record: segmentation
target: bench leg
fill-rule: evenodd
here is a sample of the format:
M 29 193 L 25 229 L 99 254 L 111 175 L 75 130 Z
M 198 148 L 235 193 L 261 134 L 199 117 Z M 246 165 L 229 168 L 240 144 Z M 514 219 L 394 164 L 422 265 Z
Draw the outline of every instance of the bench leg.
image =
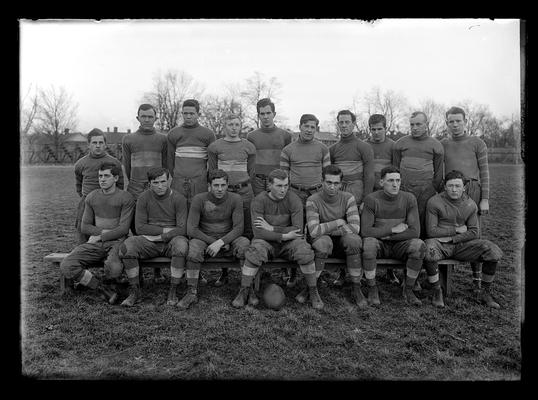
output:
M 453 270 L 454 266 L 453 264 L 446 264 L 444 265 L 440 265 L 439 267 L 440 279 L 441 285 L 446 297 L 450 297 L 452 293 L 452 287 L 451 283 Z

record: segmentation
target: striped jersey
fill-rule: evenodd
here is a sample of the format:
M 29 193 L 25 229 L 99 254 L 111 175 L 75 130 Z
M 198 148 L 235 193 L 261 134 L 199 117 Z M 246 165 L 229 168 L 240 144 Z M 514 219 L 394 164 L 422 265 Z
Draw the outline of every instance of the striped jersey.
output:
M 229 177 L 229 184 L 233 185 L 247 181 L 253 176 L 256 157 L 256 149 L 254 145 L 245 139 L 238 141 L 228 141 L 222 138 L 210 144 L 207 149 L 208 155 L 208 168 L 210 171 L 220 169 L 226 171 Z
M 383 142 L 375 142 L 369 139 L 368 142 L 373 149 L 374 157 L 374 190 L 382 189 L 379 184 L 380 177 L 380 173 L 383 168 L 393 165 L 393 157 L 392 153 L 395 142 L 391 139 L 386 137 Z
M 252 226 L 254 235 L 254 238 L 262 239 L 268 241 L 282 242 L 282 235 L 291 231 L 299 229 L 303 231 L 303 206 L 299 196 L 289 189 L 282 200 L 274 200 L 269 196 L 269 192 L 264 191 L 260 193 L 252 200 L 251 207 L 251 220 L 254 221 L 259 217 L 263 218 L 272 226 L 274 230 L 270 231 Z
M 144 192 L 140 196 L 136 204 L 135 223 L 136 231 L 138 235 L 161 235 L 164 242 L 168 242 L 176 236 L 186 236 L 187 232 L 186 224 L 188 211 L 186 198 L 181 194 L 169 188 L 163 196 L 159 196 L 153 191 L 149 189 Z M 163 233 L 164 228 L 174 228 L 167 233 Z
M 198 193 L 193 197 L 187 220 L 187 234 L 192 238 L 196 238 L 210 244 L 219 239 L 223 240 L 224 244 L 228 244 L 243 234 L 244 224 L 244 216 L 243 212 L 242 199 L 240 195 L 232 192 L 226 192 L 222 199 L 218 199 L 210 192 Z
M 139 129 L 136 132 L 125 135 L 122 139 L 122 160 L 125 170 L 126 175 L 129 180 L 127 191 L 133 195 L 136 199 L 146 188 L 148 180 L 147 175 L 147 171 L 154 167 L 167 167 L 167 152 L 166 135 L 157 132 L 153 129 L 148 131 Z
M 444 152 L 443 145 L 436 139 L 425 134 L 418 138 L 414 138 L 411 134 L 398 139 L 393 148 L 393 164 L 400 169 L 402 184 L 403 187 L 416 186 L 422 186 L 431 183 L 436 190 L 440 187 L 443 179 L 443 166 Z
M 207 149 L 210 144 L 215 141 L 215 134 L 211 130 L 196 123 L 193 127 L 182 125 L 174 128 L 170 130 L 167 136 L 168 142 L 168 168 L 174 177 L 182 177 L 193 178 L 207 174 Z
M 89 193 L 85 200 L 85 206 L 81 224 L 81 232 L 87 235 L 94 236 L 100 235 L 103 242 L 119 239 L 128 235 L 131 222 L 135 206 L 135 200 L 131 194 L 126 191 L 116 188 L 115 192 L 105 194 L 102 189 L 97 189 Z M 111 231 L 101 234 L 101 233 L 104 228 Z
M 308 197 L 306 204 L 306 216 L 308 229 L 312 238 L 315 239 L 323 235 L 340 236 L 350 233 L 359 234 L 360 228 L 360 218 L 355 199 L 351 193 L 340 191 L 334 196 L 329 196 L 322 190 Z M 347 221 L 347 225 L 338 226 L 336 220 L 343 219 Z
M 453 170 L 457 170 L 461 172 L 468 178 L 473 178 L 480 181 L 481 189 L 481 199 L 489 199 L 489 173 L 487 147 L 483 140 L 475 136 L 471 136 L 465 134 L 460 137 L 454 137 L 444 138 L 441 142 L 444 148 L 444 153 L 445 173 Z
M 362 180 L 364 184 L 364 195 L 372 193 L 374 181 L 374 156 L 373 151 L 370 145 L 352 134 L 347 137 L 341 137 L 340 141 L 334 144 L 329 147 L 330 158 L 331 164 L 337 165 L 343 171 L 343 181 L 351 182 L 353 181 Z
M 91 154 L 88 154 L 78 160 L 74 165 L 75 175 L 75 184 L 77 193 L 81 196 L 84 196 L 88 194 L 92 191 L 100 188 L 99 184 L 98 173 L 101 164 L 111 162 L 117 165 L 122 170 L 122 163 L 116 158 L 104 152 L 101 157 L 96 157 Z M 122 172 L 119 176 L 116 186 L 122 190 L 124 187 L 124 177 Z
M 280 168 L 289 172 L 290 178 L 290 184 L 308 187 L 314 186 L 320 184 L 322 180 L 321 170 L 330 164 L 330 157 L 328 148 L 321 142 L 316 139 L 305 142 L 300 138 L 285 147 L 281 152 L 280 161 Z
M 261 128 L 248 133 L 247 140 L 254 144 L 256 152 L 255 174 L 267 175 L 275 169 L 280 168 L 280 155 L 283 148 L 287 145 L 291 143 L 292 139 L 291 134 L 287 131 L 275 126 L 271 128 Z
M 395 241 L 400 241 L 415 238 L 419 238 L 420 232 L 420 226 L 417 201 L 413 194 L 400 190 L 396 196 L 389 195 L 383 190 L 378 190 L 366 196 L 364 200 L 364 205 L 361 216 L 361 235 L 363 238 L 370 237 Z M 400 233 L 393 234 L 391 228 L 402 222 L 408 224 L 408 229 Z

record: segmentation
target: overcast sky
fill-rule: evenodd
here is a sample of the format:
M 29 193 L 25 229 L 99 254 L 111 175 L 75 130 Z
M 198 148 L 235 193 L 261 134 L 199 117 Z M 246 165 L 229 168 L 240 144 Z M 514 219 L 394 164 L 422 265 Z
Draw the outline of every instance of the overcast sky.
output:
M 144 93 L 151 90 L 154 74 L 172 69 L 185 71 L 205 88 L 204 94 L 224 94 L 226 85 L 243 82 L 257 71 L 268 78 L 275 77 L 282 85 L 277 110 L 289 128 L 297 129 L 300 115 L 313 112 L 321 121 L 329 121 L 331 111 L 350 107 L 354 96 L 361 95 L 375 86 L 400 93 L 414 106 L 423 98 L 431 98 L 448 106 L 455 105 L 467 98 L 488 106 L 496 117 L 520 114 L 520 41 L 518 20 L 452 19 L 384 19 L 371 23 L 354 20 L 182 20 L 28 21 L 20 21 L 20 73 L 21 97 L 32 87 L 64 86 L 78 103 L 79 131 L 86 133 L 93 128 L 118 127 L 120 131 L 137 129 L 136 111 Z

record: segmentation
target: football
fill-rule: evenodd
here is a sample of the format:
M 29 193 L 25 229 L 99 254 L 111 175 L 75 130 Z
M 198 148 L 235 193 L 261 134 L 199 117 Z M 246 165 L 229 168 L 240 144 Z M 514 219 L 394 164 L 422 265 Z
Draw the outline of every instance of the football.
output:
M 280 310 L 283 306 L 285 302 L 286 298 L 285 294 L 282 288 L 278 284 L 270 283 L 265 289 L 263 293 L 263 299 L 267 307 L 276 310 Z

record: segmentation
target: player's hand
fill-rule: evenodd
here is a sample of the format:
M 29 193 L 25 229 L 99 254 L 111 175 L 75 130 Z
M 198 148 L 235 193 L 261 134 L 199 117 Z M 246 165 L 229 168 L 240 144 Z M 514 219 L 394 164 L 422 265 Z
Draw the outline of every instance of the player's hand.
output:
M 91 236 L 90 236 L 87 242 L 88 243 L 96 243 L 101 241 L 101 235 L 93 235 Z
M 343 219 L 337 219 L 336 222 L 337 222 L 337 226 L 340 227 L 345 225 L 348 223 Z
M 212 257 L 214 258 L 224 245 L 224 242 L 220 239 L 218 240 L 217 240 L 207 247 L 206 252 L 208 254 Z
M 484 215 L 490 214 L 489 213 L 489 200 L 487 199 L 482 199 L 479 204 L 479 214 Z
M 296 229 L 282 235 L 282 240 L 285 241 L 291 240 L 299 238 L 303 238 L 303 234 L 302 234 L 300 229 Z
M 358 209 L 359 213 L 362 213 L 362 211 L 364 207 L 364 202 L 361 202 Z
M 464 233 L 468 231 L 466 230 L 468 230 L 466 225 L 460 225 L 462 226 L 457 226 L 455 229 L 457 234 L 458 233 Z
M 274 231 L 274 230 L 273 226 L 268 223 L 263 217 L 258 217 L 253 223 L 256 228 L 262 229 L 270 231 Z
M 402 222 L 395 226 L 391 228 L 392 233 L 396 234 L 399 233 L 403 232 L 408 229 L 408 225 Z

